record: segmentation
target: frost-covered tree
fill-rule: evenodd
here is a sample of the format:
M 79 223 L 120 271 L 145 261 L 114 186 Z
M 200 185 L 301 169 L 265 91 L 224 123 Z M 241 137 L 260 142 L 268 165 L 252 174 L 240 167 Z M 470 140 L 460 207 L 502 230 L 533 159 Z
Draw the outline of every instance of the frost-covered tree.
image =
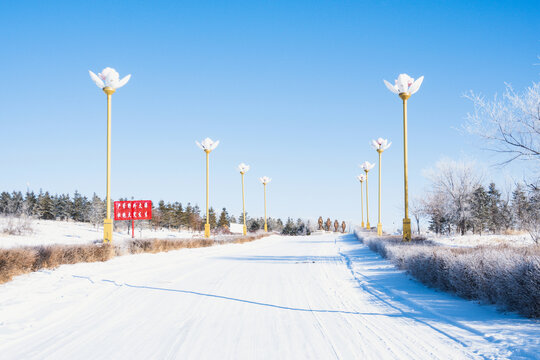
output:
M 525 214 L 524 227 L 529 233 L 531 237 L 536 244 L 540 244 L 540 191 L 537 187 L 533 187 L 530 191 L 529 196 L 527 210 Z
M 516 92 L 508 83 L 502 97 L 495 96 L 493 100 L 486 100 L 485 97 L 472 92 L 465 96 L 474 104 L 474 111 L 469 113 L 464 127 L 469 133 L 479 136 L 487 142 L 489 149 L 506 155 L 506 163 L 517 159 L 530 160 L 540 163 L 540 82 L 533 82 L 533 84 L 522 92 Z
M 89 218 L 90 221 L 97 229 L 103 220 L 106 216 L 106 201 L 102 200 L 94 193 L 92 198 L 90 211 Z
M 463 235 L 472 224 L 471 197 L 474 191 L 480 183 L 480 176 L 477 172 L 475 162 L 456 161 L 449 159 L 442 159 L 436 163 L 435 168 L 426 172 L 427 177 L 431 184 L 431 192 L 448 207 L 446 216 L 450 222 L 456 226 L 457 230 Z

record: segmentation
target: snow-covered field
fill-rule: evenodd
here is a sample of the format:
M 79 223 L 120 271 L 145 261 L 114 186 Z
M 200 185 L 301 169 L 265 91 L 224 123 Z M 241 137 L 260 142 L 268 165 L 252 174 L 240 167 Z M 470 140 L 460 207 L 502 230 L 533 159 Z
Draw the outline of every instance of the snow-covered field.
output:
M 497 358 L 534 359 L 540 352 L 540 323 L 511 314 L 500 314 L 493 306 L 484 306 L 429 289 L 410 278 L 362 244 L 352 235 L 327 234 L 308 237 L 273 236 L 249 243 L 174 251 L 166 253 L 123 256 L 104 263 L 90 263 L 62 266 L 53 271 L 42 271 L 22 276 L 0 286 L 0 354 L 2 359 L 442 359 Z
M 0 217 L 0 248 L 9 248 L 19 246 L 50 245 L 51 244 L 84 244 L 102 240 L 103 232 L 103 227 L 97 228 L 88 223 L 45 220 L 30 220 L 30 226 L 32 231 L 26 232 L 21 235 L 12 235 L 2 232 L 8 225 L 10 221 L 15 226 L 24 220 L 14 218 Z M 140 230 L 135 227 L 135 238 L 149 238 L 172 239 L 179 238 L 183 239 L 202 236 L 200 232 L 180 231 L 162 229 L 156 231 L 149 229 Z M 125 223 L 114 229 L 114 242 L 131 239 L 131 232 L 128 234 Z

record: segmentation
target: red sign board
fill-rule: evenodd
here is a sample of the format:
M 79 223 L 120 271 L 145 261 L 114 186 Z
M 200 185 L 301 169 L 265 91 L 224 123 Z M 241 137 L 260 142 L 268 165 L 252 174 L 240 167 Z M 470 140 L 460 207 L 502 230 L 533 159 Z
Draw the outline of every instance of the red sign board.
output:
M 152 202 L 149 200 L 138 200 L 134 201 L 114 201 L 114 214 L 115 220 L 148 220 L 152 218 Z

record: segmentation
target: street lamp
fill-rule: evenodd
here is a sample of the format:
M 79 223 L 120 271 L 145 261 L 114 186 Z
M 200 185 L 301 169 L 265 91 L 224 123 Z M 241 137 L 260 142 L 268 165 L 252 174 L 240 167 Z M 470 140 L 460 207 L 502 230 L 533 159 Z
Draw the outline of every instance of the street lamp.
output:
M 214 141 L 209 138 L 206 138 L 200 143 L 196 141 L 197 146 L 203 150 L 206 154 L 206 216 L 205 233 L 205 237 L 208 238 L 210 237 L 209 210 L 209 156 L 210 152 L 214 150 L 218 145 L 220 141 Z
M 366 180 L 366 227 L 369 231 L 370 228 L 369 215 L 369 207 L 368 186 L 368 173 L 374 166 L 374 164 L 372 164 L 367 161 L 364 162 L 364 163 L 359 166 L 364 170 L 366 177 L 365 182 Z
M 239 170 L 241 175 L 242 183 L 242 194 L 243 214 L 243 236 L 247 235 L 246 216 L 245 211 L 245 207 L 244 186 L 244 176 L 247 171 L 249 171 L 250 167 L 250 166 L 243 163 L 241 163 L 238 167 Z
M 271 183 L 271 178 L 264 176 L 259 179 L 263 185 L 264 187 L 264 210 L 265 218 L 264 231 L 267 232 L 268 232 L 267 220 L 267 215 L 266 196 L 266 186 L 270 181 Z
M 379 180 L 378 203 L 378 216 L 377 233 L 379 236 L 382 235 L 381 211 L 381 164 L 382 152 L 386 150 L 391 146 L 391 141 L 389 144 L 387 139 L 378 138 L 377 140 L 372 140 L 372 147 L 378 152 L 379 158 Z
M 113 234 L 113 221 L 111 217 L 110 185 L 111 152 L 111 96 L 117 89 L 125 85 L 130 79 L 131 75 L 126 76 L 120 80 L 118 72 L 111 68 L 107 67 L 102 72 L 97 75 L 91 71 L 89 71 L 90 76 L 94 83 L 106 93 L 107 97 L 107 154 L 106 205 L 106 219 L 104 219 L 104 228 L 103 243 L 112 242 Z
M 362 218 L 361 227 L 363 228 L 365 227 L 363 215 L 363 183 L 366 179 L 366 176 L 362 174 L 360 175 L 358 175 L 357 178 L 360 181 L 361 185 L 361 214 Z
M 387 80 L 383 80 L 388 89 L 395 94 L 398 94 L 403 101 L 403 113 L 404 157 L 404 197 L 405 217 L 403 220 L 403 241 L 411 241 L 411 225 L 408 213 L 408 165 L 407 161 L 408 157 L 407 148 L 407 101 L 410 97 L 410 96 L 418 91 L 425 76 L 422 76 L 415 81 L 415 80 L 406 74 L 400 74 L 395 81 L 395 85 L 390 84 Z

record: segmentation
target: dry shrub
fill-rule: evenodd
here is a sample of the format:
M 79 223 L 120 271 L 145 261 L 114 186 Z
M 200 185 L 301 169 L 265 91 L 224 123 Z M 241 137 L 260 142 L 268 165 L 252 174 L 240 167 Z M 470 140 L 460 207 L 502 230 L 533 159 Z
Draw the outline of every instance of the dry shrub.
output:
M 15 276 L 33 271 L 37 256 L 37 250 L 33 248 L 27 248 L 8 249 L 0 249 L 0 284 L 11 280 Z
M 44 268 L 53 268 L 63 264 L 74 264 L 80 262 L 85 262 L 106 261 L 114 256 L 114 248 L 110 245 L 90 245 L 59 245 L 28 247 L 24 247 L 9 249 L 0 249 L 0 284 L 9 281 L 15 276 L 38 270 Z
M 131 254 L 164 252 L 186 248 L 197 248 L 213 246 L 213 245 L 220 244 L 234 243 L 239 244 L 256 240 L 268 235 L 266 234 L 256 234 L 258 235 L 241 236 L 230 238 L 226 240 L 218 240 L 201 238 L 197 239 L 143 239 L 131 240 L 127 242 L 127 251 Z
M 74 264 L 82 262 L 96 262 L 106 261 L 116 256 L 127 254 L 152 253 L 164 252 L 186 248 L 196 248 L 212 246 L 216 244 L 233 243 L 240 244 L 258 239 L 268 234 L 259 234 L 248 236 L 240 236 L 228 241 L 215 241 L 211 239 L 140 239 L 128 241 L 124 247 L 115 247 L 114 245 L 98 243 L 82 245 L 57 245 L 15 248 L 11 249 L 0 249 L 0 284 L 9 281 L 16 276 L 46 268 L 54 268 L 64 264 Z
M 498 305 L 502 309 L 514 311 L 531 318 L 540 318 L 540 246 L 528 246 L 520 247 L 504 245 L 494 246 L 485 246 L 455 248 L 434 244 L 428 241 L 410 242 L 403 242 L 394 238 L 377 238 L 371 237 L 363 238 L 361 234 L 356 233 L 358 239 L 362 241 L 372 250 L 391 260 L 399 268 L 404 270 L 423 283 L 431 287 L 456 294 L 466 299 L 475 300 Z

